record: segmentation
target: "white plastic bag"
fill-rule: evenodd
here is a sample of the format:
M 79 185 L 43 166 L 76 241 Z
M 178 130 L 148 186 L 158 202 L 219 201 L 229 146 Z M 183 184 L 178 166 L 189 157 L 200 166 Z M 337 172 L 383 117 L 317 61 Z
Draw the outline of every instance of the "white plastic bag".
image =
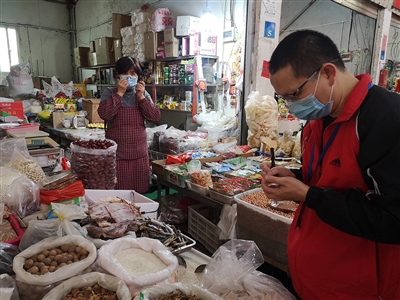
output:
M 80 236 L 70 235 L 72 236 L 67 236 L 55 238 L 53 237 L 47 238 L 35 244 L 18 254 L 14 259 L 13 269 L 16 275 L 16 280 L 33 285 L 47 285 L 78 275 L 95 261 L 97 254 L 96 247 L 84 238 Z M 46 250 L 63 245 L 64 243 L 81 247 L 89 252 L 88 256 L 82 260 L 63 267 L 56 271 L 47 273 L 43 275 L 33 275 L 24 270 L 23 266 L 26 259 L 45 250 Z
M 154 32 L 158 32 L 162 31 L 166 29 L 173 28 L 175 27 L 175 19 L 171 14 L 168 8 L 159 8 L 154 11 L 154 12 L 150 13 L 149 18 L 149 30 Z
M 148 288 L 144 290 L 138 295 L 133 300 L 151 299 L 155 299 L 160 296 L 171 292 L 175 292 L 177 290 L 181 291 L 187 295 L 192 295 L 198 297 L 195 299 L 212 300 L 222 300 L 224 299 L 194 284 L 173 283 L 169 284 L 165 283 L 166 284 L 160 284 L 153 287 Z
M 32 78 L 30 74 L 30 67 L 29 62 L 11 66 L 10 71 L 6 78 L 8 82 L 9 88 L 9 93 L 10 97 L 15 97 L 22 94 L 32 94 L 34 87 Z
M 64 282 L 59 285 L 50 291 L 42 300 L 48 300 L 61 299 L 70 293 L 73 288 L 78 288 L 92 286 L 98 284 L 104 288 L 117 293 L 118 300 L 130 300 L 131 296 L 129 290 L 124 282 L 118 278 L 109 275 L 103 274 L 96 272 L 86 274 L 82 275 L 71 278 Z
M 95 264 L 94 268 L 99 267 L 123 280 L 127 285 L 131 292 L 136 292 L 144 288 L 161 282 L 166 280 L 172 276 L 178 267 L 178 262 L 176 256 L 158 240 L 147 238 L 127 238 L 123 237 L 110 243 L 101 247 L 98 252 L 98 258 Z M 115 256 L 118 253 L 124 250 L 132 248 L 137 248 L 154 254 L 161 260 L 162 260 L 167 267 L 164 269 L 156 273 L 138 277 L 128 273 L 118 261 Z
M 19 246 L 20 250 L 24 250 L 34 244 L 48 237 L 60 237 L 69 235 L 84 236 L 84 232 L 80 226 L 80 225 L 72 220 L 84 219 L 86 215 L 78 205 L 69 205 L 57 203 L 52 203 L 53 212 L 59 217 L 55 219 L 45 220 L 33 220 L 29 221 L 28 226 L 25 233 L 21 239 Z
M 15 148 L 19 149 L 22 152 L 27 155 L 29 155 L 28 148 L 27 149 L 26 138 L 22 137 L 20 138 L 5 139 L 0 141 L 0 166 L 4 166 L 6 165 L 11 161 Z
M 219 237 L 220 240 L 236 239 L 236 234 L 237 212 L 237 204 L 233 204 L 231 205 L 225 204 L 222 209 L 220 216 L 220 219 L 217 225 L 221 230 Z

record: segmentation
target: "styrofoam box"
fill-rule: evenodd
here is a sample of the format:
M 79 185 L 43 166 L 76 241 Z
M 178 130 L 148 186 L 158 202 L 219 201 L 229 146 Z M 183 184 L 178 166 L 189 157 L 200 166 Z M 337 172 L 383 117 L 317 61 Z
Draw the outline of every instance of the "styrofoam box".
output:
M 85 199 L 89 204 L 100 198 L 114 197 L 118 197 L 125 200 L 131 201 L 137 206 L 139 206 L 142 214 L 144 216 L 155 219 L 157 218 L 157 212 L 159 205 L 159 203 L 152 200 L 148 198 L 133 190 L 95 190 L 85 189 Z
M 237 203 L 237 234 L 239 239 L 253 240 L 257 245 L 263 254 L 283 264 L 287 264 L 287 236 L 293 219 L 291 219 L 272 212 L 266 209 L 261 208 L 242 200 L 243 196 L 249 194 L 257 192 L 263 189 L 258 188 L 236 195 L 234 198 Z

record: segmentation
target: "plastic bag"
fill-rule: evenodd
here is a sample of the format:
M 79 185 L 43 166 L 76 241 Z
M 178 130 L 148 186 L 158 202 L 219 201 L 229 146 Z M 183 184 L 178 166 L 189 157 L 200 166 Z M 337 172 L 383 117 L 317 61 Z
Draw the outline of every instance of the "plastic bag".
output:
M 0 173 L 2 177 L 0 181 L 0 188 L 2 189 L 2 193 L 3 197 L 0 200 L 8 206 L 12 212 L 16 213 L 19 217 L 24 218 L 24 217 L 33 213 L 40 209 L 39 186 L 27 177 L 11 168 L 5 167 L 0 167 Z
M 139 291 L 145 287 L 160 283 L 166 280 L 172 276 L 178 267 L 178 262 L 176 256 L 158 240 L 147 238 L 139 238 L 135 239 L 129 238 L 121 238 L 101 247 L 98 252 L 98 258 L 95 264 L 94 268 L 99 267 L 105 270 L 115 276 L 123 280 L 127 285 L 131 293 Z M 164 263 L 168 267 L 156 273 L 138 277 L 133 275 L 130 275 L 122 265 L 118 261 L 115 257 L 116 254 L 127 249 L 130 249 L 135 248 L 143 250 L 147 252 L 151 252 L 164 262 Z
M 19 300 L 19 296 L 17 287 L 14 279 L 8 275 L 6 274 L 1 274 L 0 277 L 0 299 L 3 300 Z
M 50 291 L 42 300 L 48 300 L 61 299 L 70 293 L 73 288 L 90 287 L 96 284 L 98 284 L 102 287 L 108 290 L 116 292 L 117 296 L 119 300 L 131 300 L 131 295 L 128 288 L 124 282 L 118 278 L 109 275 L 103 274 L 96 272 L 86 274 L 82 275 L 71 278 L 62 283 Z
M 0 140 L 0 166 L 4 166 L 10 163 L 11 160 L 15 149 L 19 149 L 23 154 L 29 155 L 29 154 L 25 138 L 21 137 L 22 138 L 16 138 Z
M 19 254 L 19 250 L 17 246 L 11 244 L 0 242 L 0 274 L 6 273 L 10 275 L 14 274 L 13 269 L 13 261 L 15 256 Z
M 104 140 L 113 144 L 108 149 L 89 149 L 80 146 L 74 142 L 70 144 L 71 152 L 71 170 L 83 183 L 85 189 L 105 189 L 107 190 L 114 189 L 116 181 L 116 156 L 117 144 L 112 140 L 106 139 Z
M 97 253 L 95 246 L 84 238 L 81 236 L 71 235 L 67 236 L 54 238 L 54 237 L 47 238 L 31 246 L 17 255 L 14 259 L 13 269 L 16 275 L 16 280 L 26 283 L 36 285 L 47 285 L 78 275 L 95 261 Z M 45 250 L 61 246 L 64 244 L 68 244 L 82 247 L 89 252 L 86 258 L 77 262 L 65 266 L 53 272 L 50 272 L 43 275 L 34 275 L 24 270 L 23 266 L 26 259 Z
M 236 140 L 229 143 L 220 143 L 214 146 L 213 149 L 217 154 L 222 154 L 226 153 L 231 152 L 235 153 L 235 157 L 236 155 L 236 146 L 237 142 Z
M 169 284 L 160 284 L 153 287 L 148 288 L 144 290 L 138 295 L 133 300 L 151 299 L 155 299 L 160 296 L 166 294 L 179 290 L 187 295 L 191 295 L 196 296 L 196 299 L 213 300 L 222 300 L 224 299 L 194 284 L 173 283 Z M 181 299 L 186 299 L 185 297 Z
M 260 96 L 259 92 L 252 91 L 249 95 L 245 105 L 246 121 L 249 128 L 248 136 L 247 140 L 250 147 L 255 148 L 260 148 L 261 144 L 261 137 L 268 137 L 273 141 L 277 141 L 279 136 L 278 129 L 278 106 L 276 101 L 273 97 L 269 96 Z
M 278 280 L 270 276 L 261 273 L 255 270 L 263 264 L 264 260 L 261 252 L 254 241 L 250 241 L 237 239 L 233 239 L 220 246 L 217 251 L 213 254 L 212 259 L 205 269 L 201 278 L 201 286 L 209 291 L 218 295 L 223 298 L 251 300 L 255 297 L 266 296 L 276 300 L 294 300 L 295 298 Z
M 15 97 L 19 95 L 26 94 L 32 94 L 34 87 L 32 78 L 30 74 L 30 65 L 27 61 L 27 63 L 18 64 L 18 65 L 11 66 L 10 71 L 6 78 L 8 82 L 9 87 L 8 88 L 10 97 Z
M 52 76 L 51 79 L 52 90 L 52 94 L 51 97 L 52 97 L 61 96 L 57 94 L 64 91 L 63 90 L 64 87 L 55 76 Z M 63 98 L 65 98 L 66 94 Z
M 153 12 L 149 14 L 149 30 L 154 32 L 158 32 L 162 31 L 166 29 L 173 28 L 175 27 L 175 19 L 171 14 L 168 8 L 158 8 Z
M 53 213 L 59 218 L 47 220 L 33 220 L 29 221 L 27 229 L 20 242 L 19 249 L 24 250 L 46 238 L 55 236 L 56 237 L 60 237 L 70 235 L 83 236 L 84 234 L 79 224 L 72 221 L 75 220 L 85 219 L 86 215 L 79 206 L 54 203 L 52 203 Z
M 27 155 L 17 148 L 14 148 L 13 154 L 10 161 L 7 165 L 20 172 L 25 175 L 34 182 L 38 183 L 42 182 L 45 178 L 45 174 L 43 170 L 35 159 L 29 155 Z
M 229 205 L 225 204 L 222 209 L 220 216 L 220 219 L 217 225 L 221 230 L 219 237 L 220 240 L 236 239 L 236 234 L 237 212 L 237 204 L 235 204 Z
M 85 192 L 85 189 L 81 180 L 76 180 L 75 182 L 62 189 L 56 190 L 40 190 L 40 201 L 45 204 L 49 205 L 53 202 L 58 202 L 71 199 L 82 196 L 84 196 Z
M 168 224 L 179 224 L 184 223 L 188 220 L 188 215 L 185 211 L 180 208 L 179 203 L 184 196 L 179 194 L 173 194 L 161 197 L 160 203 L 159 214 L 158 220 L 164 222 Z

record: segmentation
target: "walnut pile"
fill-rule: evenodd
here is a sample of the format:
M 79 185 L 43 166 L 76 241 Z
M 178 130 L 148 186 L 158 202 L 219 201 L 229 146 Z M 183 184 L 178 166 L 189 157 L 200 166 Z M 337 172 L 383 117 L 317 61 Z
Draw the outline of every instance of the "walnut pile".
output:
M 152 300 L 202 300 L 202 298 L 198 298 L 197 296 L 193 295 L 188 295 L 182 292 L 181 290 L 177 289 L 176 291 L 161 295 L 155 298 L 151 299 Z
M 93 285 L 95 286 L 82 287 L 80 288 L 74 288 L 70 291 L 72 292 L 66 296 L 61 299 L 63 300 L 118 300 L 118 298 L 116 292 L 108 290 L 102 287 L 98 284 Z

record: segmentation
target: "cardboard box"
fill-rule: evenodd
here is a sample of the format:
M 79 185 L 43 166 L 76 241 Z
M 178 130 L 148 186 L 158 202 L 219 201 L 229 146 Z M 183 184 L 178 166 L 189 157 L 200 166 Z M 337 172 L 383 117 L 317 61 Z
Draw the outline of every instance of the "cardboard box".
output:
M 82 83 L 75 83 L 74 82 L 73 87 L 76 89 L 80 92 L 83 97 L 86 97 L 87 96 L 86 89 L 86 85 Z
M 96 51 L 95 48 L 95 41 L 90 41 L 89 44 L 90 52 L 95 52 Z
M 89 66 L 96 66 L 97 64 L 97 57 L 96 52 L 92 52 L 88 53 L 88 56 Z
M 122 56 L 123 58 L 122 50 L 122 46 L 121 39 L 115 39 L 114 42 L 114 50 L 115 62 L 117 62 Z
M 121 28 L 129 26 L 132 26 L 131 20 L 131 16 L 122 14 L 113 13 L 112 16 L 112 37 L 117 38 L 121 38 L 121 34 L 120 32 Z
M 189 55 L 189 37 L 182 37 L 181 42 L 181 46 L 182 56 L 186 56 Z
M 156 175 L 161 178 L 164 178 L 165 169 L 166 161 L 165 159 L 161 160 L 155 160 L 151 161 L 151 163 L 152 173 Z
M 88 58 L 88 54 L 90 50 L 90 48 L 88 47 L 78 47 L 74 48 L 74 56 L 75 66 L 78 67 L 88 67 L 89 65 Z
M 104 121 L 99 117 L 97 110 L 101 99 L 93 98 L 87 98 L 82 100 L 82 110 L 86 111 L 88 114 L 86 118 L 92 123 L 100 123 Z
M 33 83 L 35 88 L 42 90 L 44 89 L 43 83 L 42 80 L 49 84 L 51 84 L 51 77 L 37 76 L 33 77 L 32 76 Z
M 62 124 L 65 119 L 65 115 L 63 111 L 53 111 L 51 115 L 53 128 L 63 128 L 63 124 Z
M 23 103 L 21 102 L 0 102 L 0 112 L 2 117 L 13 116 L 18 118 L 19 119 L 23 120 L 24 118 L 24 114 Z
M 4 85 L 0 85 L 0 97 L 3 97 L 8 98 L 9 96 L 9 94 L 7 86 Z
M 176 35 L 179 36 L 185 36 L 193 34 L 201 31 L 200 18 L 191 16 L 179 16 L 177 17 L 176 30 Z
M 110 37 L 102 37 L 104 38 L 100 38 L 96 39 L 96 45 L 95 43 L 96 51 L 97 65 L 115 64 L 114 47 L 114 38 Z
M 85 189 L 85 198 L 89 205 L 95 201 L 100 198 L 105 198 L 110 197 L 114 198 L 118 197 L 124 199 L 128 201 L 132 201 L 135 205 L 139 207 L 142 214 L 147 217 L 157 219 L 157 212 L 159 205 L 159 203 L 152 200 L 132 190 L 97 190 Z
M 200 49 L 200 35 L 199 33 L 195 33 L 195 34 L 189 36 L 189 55 L 195 55 L 199 54 Z
M 174 28 L 170 28 L 172 29 L 165 29 L 164 32 L 164 49 L 165 57 L 175 57 L 179 56 L 178 51 L 179 53 L 179 41 L 175 36 L 174 32 Z
M 200 44 L 200 48 L 199 53 L 205 55 L 217 55 L 217 36 L 215 35 L 208 34 L 202 33 L 204 34 L 201 34 Z
M 163 46 L 164 42 L 164 37 L 163 32 L 157 32 L 157 33 L 149 31 L 149 32 L 144 33 L 144 45 L 145 49 L 144 51 L 145 59 L 148 60 L 152 60 L 156 59 L 157 46 L 158 47 L 159 47 Z

